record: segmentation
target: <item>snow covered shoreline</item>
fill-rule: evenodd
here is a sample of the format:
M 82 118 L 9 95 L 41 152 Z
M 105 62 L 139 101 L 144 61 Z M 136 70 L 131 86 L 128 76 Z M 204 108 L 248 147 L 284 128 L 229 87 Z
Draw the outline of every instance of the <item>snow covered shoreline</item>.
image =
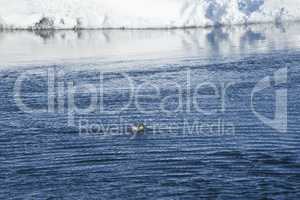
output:
M 272 22 L 279 23 L 287 21 L 296 21 L 300 20 L 300 4 L 293 0 L 158 0 L 88 0 L 83 1 L 77 0 L 8 0 L 0 0 L 0 29 L 117 29 L 121 28 L 128 29 L 186 28 L 189 27 L 203 27 L 219 25 L 229 25 Z

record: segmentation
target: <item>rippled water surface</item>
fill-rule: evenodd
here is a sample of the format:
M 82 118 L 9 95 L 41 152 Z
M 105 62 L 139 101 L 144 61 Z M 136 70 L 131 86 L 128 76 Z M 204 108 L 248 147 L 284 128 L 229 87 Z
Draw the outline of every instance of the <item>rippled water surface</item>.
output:
M 285 26 L 263 25 L 259 26 L 210 29 L 124 31 L 40 32 L 0 32 L 0 162 L 0 199 L 230 199 L 300 199 L 300 153 L 299 96 L 300 52 L 299 24 Z M 145 134 L 132 135 L 127 131 L 129 125 L 143 122 L 146 126 Z

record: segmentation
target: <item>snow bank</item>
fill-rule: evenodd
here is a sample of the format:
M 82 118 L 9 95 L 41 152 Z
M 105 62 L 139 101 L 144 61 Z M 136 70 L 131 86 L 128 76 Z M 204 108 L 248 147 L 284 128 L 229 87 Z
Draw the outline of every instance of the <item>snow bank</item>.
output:
M 5 29 L 44 29 L 48 28 L 57 29 L 96 28 L 164 28 L 181 27 L 208 26 L 220 24 L 225 24 L 229 25 L 234 24 L 273 22 L 278 22 L 290 20 L 300 20 L 300 3 L 296 0 L 21 0 L 0 0 L 0 28 Z

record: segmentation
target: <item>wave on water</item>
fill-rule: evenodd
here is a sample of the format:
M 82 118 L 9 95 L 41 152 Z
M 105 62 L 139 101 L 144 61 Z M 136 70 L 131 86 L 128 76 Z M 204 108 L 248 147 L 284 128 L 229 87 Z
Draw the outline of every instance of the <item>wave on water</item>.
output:
M 220 25 L 227 25 L 274 22 L 279 23 L 286 21 L 296 21 L 300 20 L 300 4 L 293 0 L 162 0 L 158 1 L 148 0 L 87 0 L 83 1 L 77 0 L 25 0 L 21 1 L 17 0 L 0 0 L 0 29 L 94 29 L 117 28 L 139 29 L 154 28 L 173 28 L 196 27 L 202 27 Z

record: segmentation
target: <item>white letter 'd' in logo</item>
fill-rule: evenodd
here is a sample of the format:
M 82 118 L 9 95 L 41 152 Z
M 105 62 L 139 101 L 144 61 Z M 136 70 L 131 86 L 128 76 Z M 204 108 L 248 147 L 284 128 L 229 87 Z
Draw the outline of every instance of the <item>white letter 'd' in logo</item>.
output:
M 254 99 L 255 94 L 263 90 L 272 86 L 271 81 L 272 80 L 270 76 L 268 76 L 258 82 L 254 88 L 251 94 L 251 107 L 252 111 L 258 119 L 262 121 L 263 123 L 280 132 L 281 133 L 286 133 L 287 131 L 287 89 L 285 88 L 276 89 L 275 94 L 275 107 L 276 105 L 274 119 L 271 119 L 264 116 L 258 113 L 255 109 L 253 103 L 254 103 L 253 99 Z M 278 86 L 282 84 L 286 84 L 287 82 L 287 68 L 282 68 L 274 73 L 274 78 L 275 86 Z

